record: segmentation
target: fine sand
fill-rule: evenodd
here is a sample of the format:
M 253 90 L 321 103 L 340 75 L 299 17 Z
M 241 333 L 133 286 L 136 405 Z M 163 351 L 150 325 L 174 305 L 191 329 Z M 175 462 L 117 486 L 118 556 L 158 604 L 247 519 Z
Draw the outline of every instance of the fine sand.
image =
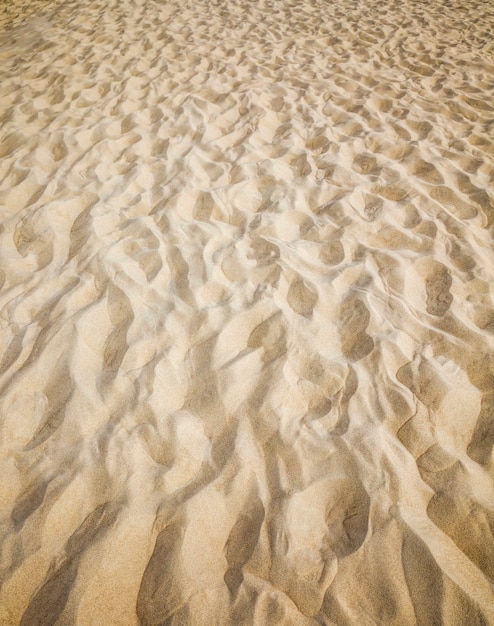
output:
M 0 626 L 440 626 L 494 625 L 494 4 L 485 0 L 0 0 Z

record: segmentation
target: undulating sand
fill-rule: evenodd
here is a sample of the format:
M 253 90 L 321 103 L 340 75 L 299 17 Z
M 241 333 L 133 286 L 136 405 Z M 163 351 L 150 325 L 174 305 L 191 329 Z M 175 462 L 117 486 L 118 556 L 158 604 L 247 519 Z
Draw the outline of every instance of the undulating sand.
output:
M 494 4 L 487 0 L 0 0 L 0 582 L 0 626 L 375 626 L 481 626 L 494 623 Z

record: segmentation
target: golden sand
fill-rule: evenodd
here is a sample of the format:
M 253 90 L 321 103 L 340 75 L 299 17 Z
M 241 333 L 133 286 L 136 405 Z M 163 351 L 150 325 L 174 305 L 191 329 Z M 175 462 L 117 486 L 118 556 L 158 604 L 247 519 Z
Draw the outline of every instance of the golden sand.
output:
M 490 1 L 395 0 L 1 0 L 0 11 L 0 626 L 355 626 L 482 626 L 494 623 L 494 242 L 494 5 Z

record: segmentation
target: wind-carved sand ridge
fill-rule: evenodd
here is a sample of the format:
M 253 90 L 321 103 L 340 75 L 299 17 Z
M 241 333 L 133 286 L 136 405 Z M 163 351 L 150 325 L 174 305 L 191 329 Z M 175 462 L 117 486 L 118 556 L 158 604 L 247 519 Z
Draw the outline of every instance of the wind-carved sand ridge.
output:
M 294 1 L 18 0 L 0 3 L 0 476 L 0 626 L 170 625 L 494 625 L 494 493 L 493 489 L 494 401 L 494 43 L 494 10 L 489 2 Z

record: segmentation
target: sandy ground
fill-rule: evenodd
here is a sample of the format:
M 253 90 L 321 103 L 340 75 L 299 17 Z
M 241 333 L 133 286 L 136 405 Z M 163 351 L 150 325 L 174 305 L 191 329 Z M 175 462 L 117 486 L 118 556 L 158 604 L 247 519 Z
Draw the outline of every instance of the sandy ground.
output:
M 492 2 L 361 0 L 78 0 L 0 2 L 0 477 L 0 626 L 205 626 L 420 625 L 475 626 L 494 624 L 494 292 L 494 6 Z

